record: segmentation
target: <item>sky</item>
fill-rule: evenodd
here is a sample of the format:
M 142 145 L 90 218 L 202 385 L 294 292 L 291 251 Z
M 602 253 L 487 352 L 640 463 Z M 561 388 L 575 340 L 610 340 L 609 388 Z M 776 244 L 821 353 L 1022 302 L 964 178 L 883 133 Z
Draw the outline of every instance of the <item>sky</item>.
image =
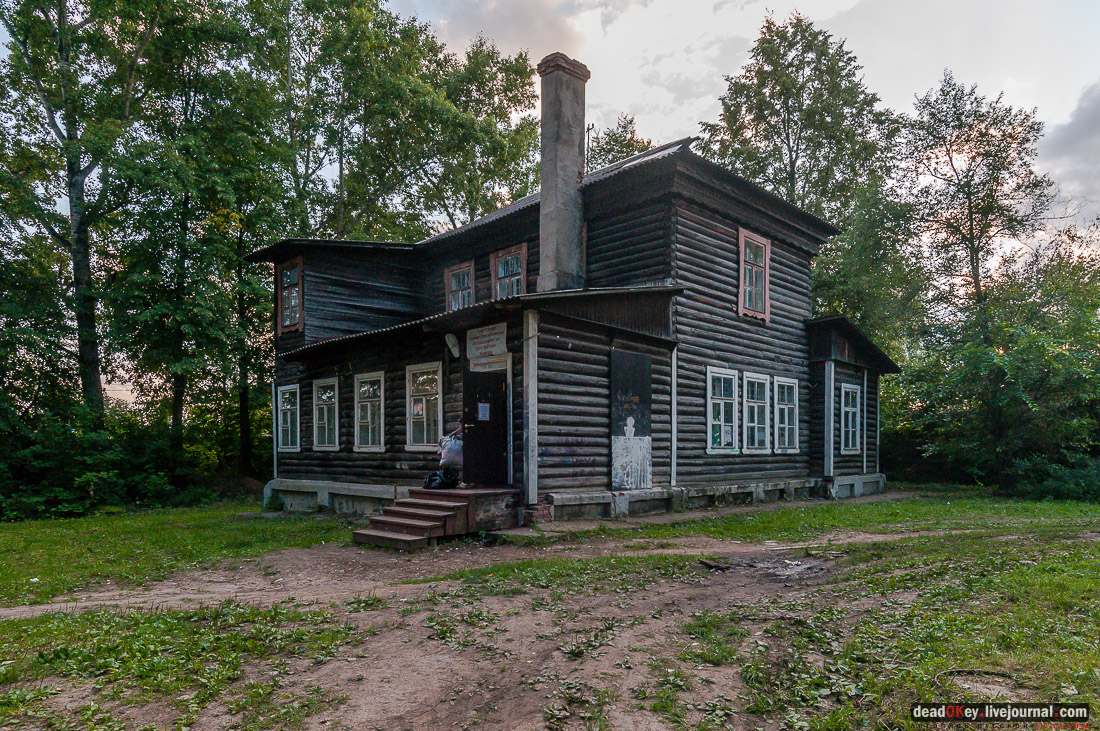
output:
M 390 0 L 392 10 L 429 22 L 452 50 L 459 51 L 480 33 L 509 53 L 526 49 L 535 63 L 547 54 L 559 50 L 585 63 L 593 74 L 586 90 L 588 120 L 601 128 L 611 126 L 619 113 L 634 114 L 639 133 L 659 143 L 698 133 L 700 121 L 716 120 L 726 75 L 735 75 L 743 65 L 768 11 L 780 20 L 797 10 L 844 42 L 863 67 L 865 84 L 891 109 L 910 112 L 914 98 L 936 86 L 948 68 L 959 82 L 976 85 L 982 94 L 992 97 L 1002 93 L 1008 105 L 1034 109 L 1046 126 L 1038 163 L 1067 194 L 1090 201 L 1084 213 L 1089 219 L 1100 213 L 1100 1 L 1088 0 L 703 0 Z

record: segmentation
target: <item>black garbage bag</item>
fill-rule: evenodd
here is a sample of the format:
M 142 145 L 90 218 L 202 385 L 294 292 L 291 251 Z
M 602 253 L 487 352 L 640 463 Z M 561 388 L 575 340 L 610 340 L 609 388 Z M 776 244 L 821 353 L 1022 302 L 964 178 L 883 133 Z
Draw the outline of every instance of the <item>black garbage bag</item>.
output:
M 436 489 L 440 490 L 453 489 L 457 488 L 459 481 L 459 476 L 457 471 L 449 467 L 444 467 L 430 473 L 425 480 L 424 485 L 424 489 Z

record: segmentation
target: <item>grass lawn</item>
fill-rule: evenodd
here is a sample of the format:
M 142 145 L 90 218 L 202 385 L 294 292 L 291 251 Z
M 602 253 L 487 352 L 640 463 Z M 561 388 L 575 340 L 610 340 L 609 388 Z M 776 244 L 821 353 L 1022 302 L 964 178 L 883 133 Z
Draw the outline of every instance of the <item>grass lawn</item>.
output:
M 396 596 L 365 595 L 324 607 L 281 602 L 266 607 L 228 603 L 186 611 L 82 612 L 0 622 L 0 728 L 159 728 L 229 722 L 240 728 L 299 728 L 313 715 L 353 713 L 403 679 L 389 675 L 371 643 L 386 642 L 385 658 L 432 656 L 435 670 L 448 678 L 443 696 L 415 693 L 415 713 L 451 708 L 435 727 L 589 729 L 640 727 L 708 731 L 772 727 L 793 731 L 827 731 L 947 728 L 909 722 L 911 702 L 1006 700 L 1100 704 L 1100 505 L 1005 500 L 975 491 L 923 489 L 911 498 L 792 507 L 642 527 L 616 526 L 535 541 L 522 560 L 483 565 L 393 585 Z M 348 539 L 343 522 L 312 518 L 236 520 L 244 504 L 0 526 L 0 589 L 6 602 L 35 600 L 107 579 L 136 583 L 223 558 L 254 556 L 277 548 Z M 694 535 L 742 541 L 729 549 L 734 571 L 714 573 L 689 554 L 661 552 L 677 537 Z M 845 531 L 880 535 L 882 540 L 775 551 L 751 544 L 766 540 L 799 541 Z M 574 554 L 593 536 L 608 536 L 606 555 Z M 532 711 L 516 716 L 493 716 L 498 705 L 518 714 L 524 701 Z M 807 573 L 774 574 L 800 564 Z M 65 694 L 94 687 L 90 696 Z M 379 719 L 362 727 L 389 727 Z
M 351 536 L 345 522 L 316 516 L 240 519 L 237 514 L 261 509 L 258 503 L 232 502 L 193 508 L 167 509 L 136 513 L 113 513 L 78 518 L 0 523 L 0 606 L 47 602 L 52 597 L 84 589 L 109 581 L 131 585 L 162 578 L 174 571 L 206 565 L 221 559 L 255 557 L 281 548 L 309 546 L 325 542 L 347 543 Z

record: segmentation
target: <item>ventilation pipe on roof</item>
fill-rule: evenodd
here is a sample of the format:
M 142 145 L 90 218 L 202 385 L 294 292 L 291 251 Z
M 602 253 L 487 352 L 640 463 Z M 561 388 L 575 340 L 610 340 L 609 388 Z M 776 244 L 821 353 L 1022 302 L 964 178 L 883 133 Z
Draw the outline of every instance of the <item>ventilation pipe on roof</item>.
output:
M 538 292 L 584 288 L 585 260 L 583 237 L 583 206 L 579 185 L 584 169 L 585 113 L 585 85 L 590 76 L 587 66 L 559 52 L 548 55 L 539 63 L 537 70 L 541 80 L 541 128 L 540 269 L 537 284 Z

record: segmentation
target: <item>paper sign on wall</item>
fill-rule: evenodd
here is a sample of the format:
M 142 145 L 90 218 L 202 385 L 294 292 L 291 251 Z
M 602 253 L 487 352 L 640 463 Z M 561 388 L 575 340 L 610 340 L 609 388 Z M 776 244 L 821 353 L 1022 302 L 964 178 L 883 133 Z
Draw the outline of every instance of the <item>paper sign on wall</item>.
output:
M 490 421 L 490 403 L 478 402 L 478 421 Z
M 506 323 L 500 323 L 490 326 L 467 330 L 467 358 L 471 359 L 498 356 L 506 353 Z

